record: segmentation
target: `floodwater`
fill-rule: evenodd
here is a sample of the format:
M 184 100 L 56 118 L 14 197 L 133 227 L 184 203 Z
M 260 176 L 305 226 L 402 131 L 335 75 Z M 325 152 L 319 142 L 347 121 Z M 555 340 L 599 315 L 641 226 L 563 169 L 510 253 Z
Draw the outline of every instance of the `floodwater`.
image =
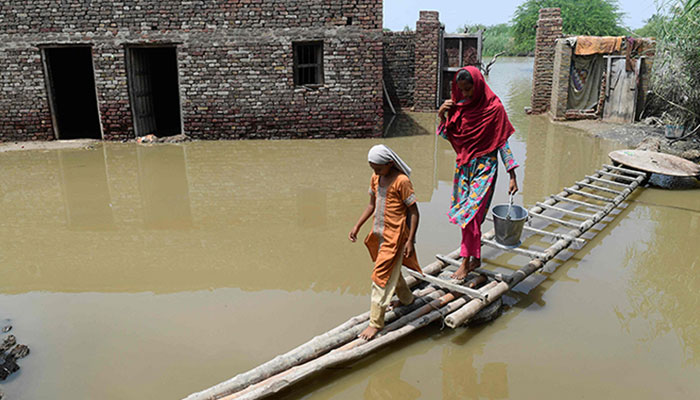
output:
M 434 116 L 424 114 L 393 120 L 386 140 L 356 140 L 200 142 L 174 145 L 101 144 L 92 149 L 0 153 L 0 322 L 10 321 L 19 342 L 30 345 L 32 353 L 20 362 L 22 370 L 1 385 L 8 399 L 178 399 L 249 369 L 368 309 L 371 263 L 362 243 L 349 243 L 346 235 L 366 205 L 371 171 L 366 162 L 366 151 L 380 141 L 395 149 L 412 168 L 421 215 L 417 249 L 422 265 L 458 247 L 459 231 L 446 220 L 455 154 L 446 142 L 434 136 Z M 321 374 L 285 394 L 290 399 L 363 399 L 700 398 L 700 271 L 700 203 L 697 191 L 641 189 L 613 219 L 594 227 L 595 237 L 577 252 L 567 252 L 506 297 L 509 308 L 498 320 L 477 328 L 448 329 L 436 323 L 362 361 Z M 619 145 L 549 122 L 546 117 L 525 117 L 523 109 L 529 102 L 533 59 L 499 59 L 488 82 L 505 103 L 517 131 L 510 143 L 521 166 L 517 171 L 521 191 L 515 201 L 528 207 L 597 169 Z M 528 260 L 484 250 L 485 262 L 497 269 L 517 269 Z M 494 203 L 506 202 L 506 181 L 502 166 Z M 530 239 L 525 244 L 543 249 L 549 243 Z

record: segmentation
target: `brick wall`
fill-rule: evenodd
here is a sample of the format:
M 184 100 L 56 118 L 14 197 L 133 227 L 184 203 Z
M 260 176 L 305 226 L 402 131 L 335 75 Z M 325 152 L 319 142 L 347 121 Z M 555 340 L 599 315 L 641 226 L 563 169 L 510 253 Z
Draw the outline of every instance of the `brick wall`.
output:
M 551 102 L 551 98 L 555 48 L 555 40 L 562 36 L 562 22 L 560 8 L 544 8 L 540 10 L 537 25 L 536 37 L 535 58 L 533 70 L 533 87 L 531 101 L 531 109 L 533 113 L 541 113 L 546 112 Z
M 394 107 L 410 108 L 414 105 L 415 77 L 415 32 L 384 32 L 383 39 L 383 74 L 385 83 L 393 103 Z
M 0 5 L 0 102 L 0 140 L 46 140 L 54 138 L 39 45 L 88 45 L 92 47 L 96 88 L 104 139 L 120 140 L 134 138 L 125 65 L 125 45 L 177 44 L 183 127 L 184 133 L 199 139 L 340 137 L 379 136 L 382 131 L 382 2 L 377 0 L 317 1 L 227 0 L 167 2 L 127 0 L 123 1 L 61 2 L 39 0 L 31 2 L 5 2 Z M 294 86 L 292 41 L 323 40 L 325 85 L 315 89 Z
M 568 98 L 568 92 L 570 76 L 571 61 L 573 50 L 564 39 L 557 39 L 556 42 L 553 66 L 553 71 L 550 104 L 550 113 L 554 119 L 561 119 L 565 117 Z
M 420 11 L 420 17 L 416 24 L 415 68 L 415 84 L 414 107 L 415 111 L 434 111 L 436 108 L 438 56 L 439 56 L 438 45 L 440 38 L 440 28 L 439 13 L 435 11 Z

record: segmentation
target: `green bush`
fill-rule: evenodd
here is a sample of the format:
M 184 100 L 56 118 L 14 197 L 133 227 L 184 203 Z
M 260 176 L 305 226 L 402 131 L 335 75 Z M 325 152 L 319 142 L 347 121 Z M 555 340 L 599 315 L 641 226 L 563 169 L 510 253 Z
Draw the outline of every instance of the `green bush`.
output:
M 646 26 L 635 32 L 657 37 L 657 48 L 652 79 L 652 89 L 653 95 L 648 106 L 648 114 L 661 117 L 668 123 L 680 124 L 694 127 L 700 123 L 700 0 L 689 0 L 679 5 L 675 5 L 668 9 L 661 10 L 654 16 L 648 20 Z
M 536 26 L 539 16 L 539 9 L 544 8 L 557 7 L 561 9 L 563 33 L 567 35 L 616 36 L 624 35 L 625 31 L 621 26 L 621 14 L 617 1 L 611 0 L 527 0 L 518 7 L 514 14 L 512 31 L 514 40 L 514 51 L 520 54 L 534 52 L 536 31 Z

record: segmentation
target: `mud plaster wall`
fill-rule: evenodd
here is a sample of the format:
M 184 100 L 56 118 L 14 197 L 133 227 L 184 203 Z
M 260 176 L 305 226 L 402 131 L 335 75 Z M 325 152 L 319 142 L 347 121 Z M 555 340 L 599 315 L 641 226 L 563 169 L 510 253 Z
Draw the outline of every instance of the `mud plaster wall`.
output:
M 0 140 L 49 140 L 54 138 L 39 45 L 88 45 L 92 47 L 96 89 L 104 139 L 121 140 L 134 138 L 125 67 L 125 45 L 173 44 L 177 47 L 183 125 L 184 133 L 200 139 L 343 137 L 380 136 L 382 129 L 382 2 L 377 0 L 315 1 L 234 0 L 194 1 L 81 1 L 61 2 L 39 0 L 31 2 L 0 2 L 0 99 Z M 325 85 L 315 89 L 294 86 L 292 41 L 323 40 Z
M 570 76 L 571 61 L 573 50 L 564 39 L 557 39 L 555 47 L 555 55 L 553 65 L 553 71 L 551 95 L 550 106 L 550 112 L 553 118 L 558 119 L 564 119 L 567 105 Z

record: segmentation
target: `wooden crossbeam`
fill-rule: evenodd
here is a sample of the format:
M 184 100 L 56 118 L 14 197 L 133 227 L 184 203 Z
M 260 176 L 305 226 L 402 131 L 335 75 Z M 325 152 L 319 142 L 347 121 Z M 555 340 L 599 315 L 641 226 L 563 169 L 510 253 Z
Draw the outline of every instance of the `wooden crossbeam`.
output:
M 582 213 L 566 209 L 548 205 L 537 201 L 536 205 L 542 208 L 552 210 L 571 215 L 577 217 L 587 219 L 592 218 L 593 214 Z
M 571 194 L 576 194 L 582 196 L 591 198 L 597 200 L 609 202 L 614 202 L 614 200 L 613 199 L 585 192 L 569 188 L 564 188 L 563 190 Z
M 588 203 L 581 201 L 569 198 L 556 195 L 553 195 L 549 197 L 560 202 L 566 202 L 593 209 L 599 210 L 603 210 L 606 208 L 604 207 L 599 205 Z
M 536 251 L 517 247 L 513 247 L 513 248 L 503 245 L 499 243 L 494 240 L 490 240 L 482 238 L 481 242 L 486 245 L 505 251 L 527 256 L 531 258 L 538 258 L 543 257 L 543 253 Z
M 476 268 L 471 272 L 473 272 L 487 276 L 493 279 L 501 282 L 504 278 L 502 274 L 481 268 Z M 453 259 L 436 253 L 436 258 L 441 261 L 452 266 L 461 267 L 461 263 L 459 260 Z
M 618 182 L 600 178 L 601 177 L 595 177 L 590 175 L 586 175 L 586 178 L 590 180 L 603 183 L 620 187 L 629 188 L 630 188 L 630 185 Z
M 635 178 L 623 175 L 617 174 L 612 172 L 601 170 L 596 170 L 596 173 L 608 176 L 619 179 L 627 180 L 631 182 L 635 182 Z
M 422 280 L 443 288 L 466 295 L 472 298 L 477 298 L 483 300 L 485 300 L 489 297 L 477 290 L 473 289 L 435 277 L 428 275 L 424 275 L 417 272 L 404 266 L 402 269 L 403 272 L 417 279 Z
M 559 219 L 549 216 L 537 213 L 533 213 L 532 216 L 547 220 L 556 223 L 574 228 L 578 228 L 581 224 L 582 223 L 575 223 Z
M 648 173 L 646 172 L 620 167 L 604 164 L 603 167 L 608 169 L 617 171 L 633 175 L 642 176 L 647 176 Z
M 618 195 L 622 193 L 621 191 L 616 190 L 605 187 L 595 185 L 580 181 L 575 183 L 577 184 L 577 185 L 595 190 L 601 191 Z
M 543 236 L 551 237 L 557 239 L 569 239 L 570 237 L 565 234 L 547 231 L 539 229 L 526 225 L 522 228 L 526 231 Z M 577 238 L 573 240 L 579 245 L 583 245 L 586 243 L 585 239 Z M 493 221 L 492 217 L 488 216 L 487 215 L 486 220 Z

